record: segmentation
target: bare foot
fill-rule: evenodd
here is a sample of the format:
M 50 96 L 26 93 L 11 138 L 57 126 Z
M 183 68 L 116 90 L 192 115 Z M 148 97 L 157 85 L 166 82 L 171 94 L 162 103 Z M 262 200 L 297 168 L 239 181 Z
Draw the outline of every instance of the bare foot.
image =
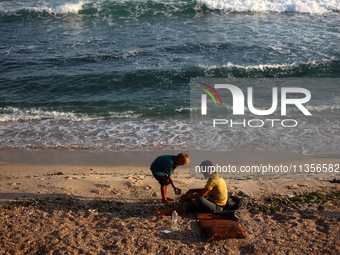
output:
M 154 209 L 156 210 L 157 214 L 161 215 L 159 216 L 164 216 L 164 214 L 162 214 L 162 213 L 158 208 Z
M 167 197 L 166 199 L 169 201 L 174 201 L 174 199 Z
M 169 199 L 163 199 L 162 202 L 164 204 L 170 204 L 173 202 L 168 200 Z

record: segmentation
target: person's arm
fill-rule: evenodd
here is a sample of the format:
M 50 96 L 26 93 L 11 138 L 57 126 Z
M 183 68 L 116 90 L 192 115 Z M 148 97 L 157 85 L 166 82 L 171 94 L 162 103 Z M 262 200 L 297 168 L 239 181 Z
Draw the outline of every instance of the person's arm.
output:
M 189 189 L 187 193 L 192 193 L 190 194 L 195 193 L 203 192 L 201 191 L 205 189 L 190 189 L 190 191 Z
M 210 191 L 204 188 L 203 189 L 199 189 L 201 190 L 197 192 L 190 195 L 189 198 L 189 199 L 193 199 L 198 197 L 202 197 L 206 196 L 209 192 Z
M 194 199 L 198 197 L 202 197 L 206 196 L 209 192 L 210 191 L 204 188 L 202 189 L 192 189 L 188 191 L 196 191 L 191 193 L 188 193 L 188 192 L 180 197 L 181 200 L 186 202 L 196 204 L 193 200 Z
M 170 176 L 168 176 L 169 180 L 169 182 L 173 188 L 175 192 L 175 194 L 177 189 L 174 185 L 172 179 Z

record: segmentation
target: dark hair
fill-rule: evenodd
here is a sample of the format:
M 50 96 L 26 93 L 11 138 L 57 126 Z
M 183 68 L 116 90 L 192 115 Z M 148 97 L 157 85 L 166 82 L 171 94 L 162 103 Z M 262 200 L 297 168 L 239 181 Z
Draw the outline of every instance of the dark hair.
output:
M 211 161 L 207 160 L 203 161 L 200 165 L 202 167 L 213 166 L 213 163 Z

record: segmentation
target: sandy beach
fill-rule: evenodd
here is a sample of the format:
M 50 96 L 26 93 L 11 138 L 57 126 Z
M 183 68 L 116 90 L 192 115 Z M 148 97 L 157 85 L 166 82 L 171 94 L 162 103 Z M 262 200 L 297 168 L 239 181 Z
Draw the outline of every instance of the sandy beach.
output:
M 146 162 L 155 154 L 148 153 L 138 162 L 131 160 L 131 164 L 125 164 L 123 157 L 111 165 L 63 164 L 30 163 L 28 159 L 26 163 L 0 162 L 0 189 L 1 215 L 0 254 L 224 254 L 339 254 L 340 241 L 338 237 L 340 229 L 340 202 L 339 198 L 340 184 L 332 181 L 337 177 L 334 173 L 327 178 L 310 178 L 298 179 L 268 178 L 226 179 L 229 195 L 247 196 L 251 198 L 250 212 L 241 222 L 247 235 L 246 239 L 234 239 L 210 242 L 205 241 L 199 230 L 195 214 L 180 215 L 179 230 L 166 233 L 161 231 L 170 230 L 170 217 L 160 217 L 155 212 L 155 208 L 171 208 L 180 205 L 179 199 L 170 187 L 168 195 L 176 200 L 173 205 L 161 205 L 160 200 L 160 190 L 159 185 L 152 175 Z M 183 190 L 203 187 L 207 180 L 191 178 L 187 167 L 179 167 L 173 175 L 174 184 Z M 295 159 L 301 162 L 320 162 L 337 163 L 338 159 L 309 159 Z M 8 156 L 9 161 L 14 161 Z
M 124 254 L 190 254 L 242 254 L 290 254 L 340 254 L 340 52 L 339 47 L 340 1 L 332 0 L 160 0 L 16 0 L 0 2 L 0 255 L 91 254 L 95 255 Z M 246 197 L 247 208 L 239 222 L 237 217 L 227 220 L 213 218 L 223 216 L 191 213 L 178 216 L 178 230 L 171 230 L 171 217 L 162 217 L 160 211 L 172 209 L 185 204 L 170 186 L 166 195 L 174 201 L 169 205 L 162 204 L 160 185 L 150 171 L 150 165 L 158 156 L 166 154 L 176 155 L 185 151 L 190 157 L 190 164 L 177 168 L 172 177 L 175 186 L 185 193 L 188 189 L 203 188 L 208 180 L 203 179 L 201 163 L 207 160 L 226 182 L 229 196 Z M 210 240 L 201 230 L 214 229 L 225 237 L 227 232 L 215 227 L 220 220 L 235 232 L 239 231 L 244 239 Z M 217 189 L 225 192 L 223 182 Z M 214 188 L 210 197 L 219 195 Z M 219 196 L 224 203 L 226 196 Z M 163 197 L 165 203 L 171 200 Z

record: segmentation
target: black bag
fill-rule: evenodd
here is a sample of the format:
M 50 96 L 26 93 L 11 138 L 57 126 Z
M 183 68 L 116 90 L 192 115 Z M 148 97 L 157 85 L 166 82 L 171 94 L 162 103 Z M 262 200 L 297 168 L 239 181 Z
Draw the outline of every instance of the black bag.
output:
M 230 219 L 237 221 L 240 221 L 243 216 L 249 212 L 249 209 L 248 211 L 247 206 L 249 202 L 249 198 L 242 198 L 234 196 L 232 196 L 228 198 L 227 203 L 224 208 L 223 211 L 218 214 Z

